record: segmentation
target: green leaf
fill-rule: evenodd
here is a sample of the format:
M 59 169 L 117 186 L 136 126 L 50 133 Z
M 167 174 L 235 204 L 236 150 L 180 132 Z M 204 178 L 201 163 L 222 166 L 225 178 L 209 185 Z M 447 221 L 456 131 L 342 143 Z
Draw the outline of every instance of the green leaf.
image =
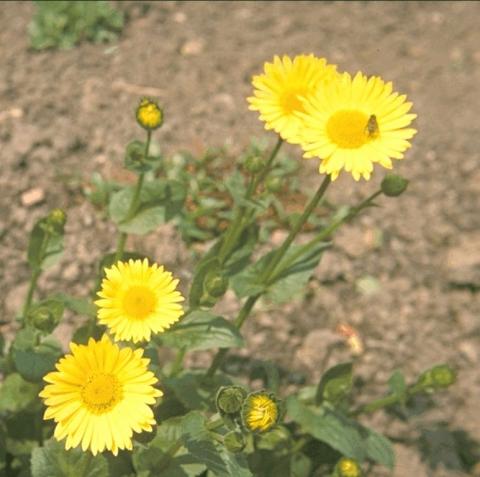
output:
M 304 290 L 320 260 L 323 251 L 331 245 L 328 243 L 320 243 L 315 245 L 312 249 L 299 256 L 290 266 L 275 278 L 273 282 L 266 287 L 260 281 L 260 277 L 263 271 L 273 257 L 276 251 L 272 251 L 263 256 L 259 261 L 249 266 L 239 274 L 232 278 L 232 286 L 239 298 L 256 295 L 265 291 L 265 297 L 269 300 L 276 304 L 284 303 L 290 300 L 294 296 Z M 289 259 L 301 249 L 301 246 L 292 246 L 284 257 L 284 261 Z
M 312 409 L 301 403 L 294 395 L 287 399 L 287 412 L 291 419 L 299 424 L 303 432 L 310 434 L 318 440 L 325 443 L 346 457 L 362 462 L 366 459 L 370 459 L 392 469 L 394 464 L 394 454 L 392 446 L 388 439 L 372 430 L 363 426 L 352 420 L 340 414 L 324 408 Z
M 346 398 L 351 392 L 353 382 L 352 380 L 353 362 L 348 362 L 346 363 L 342 363 L 327 370 L 322 377 L 318 385 L 316 397 L 316 404 L 321 404 L 324 400 L 334 405 L 338 404 Z
M 27 256 L 29 264 L 32 269 L 46 269 L 58 262 L 63 252 L 63 234 L 59 235 L 52 235 L 46 231 L 47 222 L 47 218 L 42 218 L 35 224 L 30 236 L 28 247 Z M 47 244 L 45 247 L 45 240 L 47 240 Z
M 162 165 L 162 157 L 159 155 L 150 155 L 145 158 L 144 156 L 146 143 L 137 140 L 133 140 L 127 145 L 124 164 L 126 169 L 130 170 L 138 174 L 156 170 Z
M 51 439 L 44 447 L 35 448 L 32 453 L 31 464 L 32 477 L 101 477 L 108 477 L 108 464 L 106 459 L 101 454 L 93 457 L 88 453 L 77 448 L 66 451 L 63 444 Z
M 4 477 L 4 471 L 6 463 L 6 457 L 7 453 L 6 444 L 6 432 L 3 423 L 0 423 L 0 476 Z M 1 396 L 0 399 L 1 401 Z
M 400 370 L 396 370 L 391 376 L 388 381 L 389 386 L 392 393 L 399 397 L 402 404 L 405 404 L 407 400 L 407 386 L 404 375 Z
M 312 463 L 311 459 L 302 453 L 296 453 L 292 455 L 290 463 L 290 477 L 308 477 L 311 475 L 312 467 Z
M 26 329 L 18 334 L 12 346 L 12 355 L 14 363 L 16 369 L 21 375 L 25 379 L 32 382 L 40 382 L 47 373 L 53 370 L 56 362 L 62 354 L 61 346 L 53 336 L 48 336 L 39 344 L 32 344 L 29 340 L 31 337 L 31 331 Z
M 190 313 L 178 323 L 156 337 L 162 343 L 172 347 L 181 348 L 186 348 L 190 351 L 195 350 L 202 350 L 216 348 L 221 348 L 242 347 L 244 343 L 243 339 L 238 330 L 233 324 L 222 317 L 214 315 L 208 312 L 198 310 Z
M 143 472 L 152 477 L 160 475 L 167 477 L 174 477 L 197 476 L 206 470 L 206 465 L 200 462 L 192 456 L 183 445 L 177 451 L 173 457 L 168 456 L 168 452 L 179 440 L 181 445 L 187 438 L 198 438 L 205 433 L 205 419 L 200 413 L 193 411 L 183 416 L 164 420 L 157 430 L 157 434 L 147 447 L 136 447 L 133 452 L 132 457 L 133 465 L 137 473 Z
M 185 408 L 195 410 L 213 410 L 214 406 L 212 395 L 222 386 L 230 385 L 231 381 L 223 374 L 217 373 L 211 381 L 205 380 L 204 372 L 185 372 L 177 376 L 173 377 L 164 378 L 162 382 L 171 392 Z
M 7 376 L 4 381 L 0 385 L 0 415 L 8 412 L 15 413 L 30 408 L 38 398 L 38 393 L 40 389 L 38 385 L 33 384 L 26 382 L 18 373 L 14 373 Z
M 192 282 L 189 295 L 189 304 L 191 308 L 195 308 L 199 306 L 204 293 L 204 283 L 207 273 L 212 272 L 219 272 L 221 269 L 221 265 L 217 257 L 212 257 L 203 261 L 197 266 Z
M 367 432 L 366 443 L 366 451 L 367 457 L 374 461 L 383 465 L 392 470 L 393 470 L 395 463 L 395 454 L 390 440 L 384 436 L 370 429 L 364 428 Z
M 75 313 L 79 315 L 88 317 L 92 317 L 96 316 L 96 308 L 91 299 L 81 298 L 75 297 L 71 295 L 63 293 L 58 293 L 53 296 L 54 299 L 61 301 L 66 308 Z
M 287 412 L 291 419 L 298 423 L 301 427 L 302 431 L 311 435 L 320 441 L 326 443 L 331 447 L 347 457 L 355 459 L 361 462 L 365 459 L 366 453 L 365 448 L 361 436 L 356 427 L 351 425 L 346 419 L 330 411 L 322 409 L 318 411 L 313 410 L 302 404 L 293 396 L 287 399 Z
M 109 205 L 109 214 L 113 221 L 117 224 L 120 231 L 133 234 L 142 235 L 150 232 L 162 224 L 168 221 L 181 211 L 186 194 L 185 187 L 181 182 L 172 180 L 167 181 L 163 180 L 155 180 L 144 183 L 140 195 L 140 202 L 138 210 L 131 219 L 126 220 L 134 194 L 134 188 L 130 187 L 124 188 L 113 195 Z

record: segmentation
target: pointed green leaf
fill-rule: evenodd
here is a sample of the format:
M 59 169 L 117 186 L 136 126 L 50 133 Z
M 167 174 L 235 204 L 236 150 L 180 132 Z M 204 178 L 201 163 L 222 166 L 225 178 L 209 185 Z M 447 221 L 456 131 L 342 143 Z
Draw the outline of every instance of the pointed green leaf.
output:
M 155 339 L 169 346 L 179 348 L 185 348 L 189 350 L 197 350 L 217 348 L 243 347 L 244 341 L 238 329 L 230 322 L 221 317 L 205 311 L 196 310 L 190 313 L 179 322 L 163 333 L 155 336 Z
M 93 457 L 88 453 L 83 451 L 79 448 L 66 451 L 64 447 L 64 443 L 60 443 L 52 439 L 42 447 L 35 448 L 32 453 L 31 464 L 32 477 L 86 477 L 108 477 L 108 464 L 106 459 L 101 454 Z

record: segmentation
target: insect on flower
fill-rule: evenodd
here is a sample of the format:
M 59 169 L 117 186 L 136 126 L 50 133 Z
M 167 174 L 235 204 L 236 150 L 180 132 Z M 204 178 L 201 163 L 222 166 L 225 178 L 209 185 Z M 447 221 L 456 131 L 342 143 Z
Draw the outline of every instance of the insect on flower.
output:
M 369 118 L 365 129 L 366 135 L 372 138 L 377 137 L 379 133 L 379 128 L 378 123 L 376 117 L 376 115 L 372 114 Z

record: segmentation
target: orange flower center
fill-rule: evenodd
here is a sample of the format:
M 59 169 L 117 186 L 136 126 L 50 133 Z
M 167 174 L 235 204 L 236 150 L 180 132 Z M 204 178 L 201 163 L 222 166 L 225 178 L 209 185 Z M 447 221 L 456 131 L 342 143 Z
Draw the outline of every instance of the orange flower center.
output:
M 127 314 L 132 317 L 138 319 L 143 319 L 155 310 L 156 302 L 156 297 L 154 293 L 150 288 L 143 286 L 132 286 L 126 293 L 124 297 L 123 306 Z

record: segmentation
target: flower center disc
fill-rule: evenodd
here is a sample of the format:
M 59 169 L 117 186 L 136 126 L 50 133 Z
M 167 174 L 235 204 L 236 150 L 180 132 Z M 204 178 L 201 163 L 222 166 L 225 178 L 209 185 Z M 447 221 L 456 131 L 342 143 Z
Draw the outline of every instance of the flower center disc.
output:
M 344 110 L 335 112 L 328 120 L 326 127 L 329 138 L 341 148 L 354 149 L 361 147 L 370 140 L 367 127 L 369 119 L 367 115 L 362 112 L 355 110 Z
M 86 383 L 81 390 L 81 396 L 84 403 L 89 410 L 96 414 L 102 414 L 110 410 L 119 402 L 122 397 L 122 391 L 121 386 L 117 378 L 111 374 L 99 373 L 94 373 L 89 376 Z
M 156 304 L 156 298 L 153 292 L 148 288 L 141 286 L 134 286 L 127 291 L 124 298 L 123 305 L 127 314 L 135 318 L 140 319 L 144 318 L 154 311 Z
M 281 104 L 285 114 L 290 114 L 294 111 L 304 111 L 303 105 L 299 98 L 299 96 L 305 95 L 306 91 L 302 90 L 292 90 L 285 92 L 281 98 Z

